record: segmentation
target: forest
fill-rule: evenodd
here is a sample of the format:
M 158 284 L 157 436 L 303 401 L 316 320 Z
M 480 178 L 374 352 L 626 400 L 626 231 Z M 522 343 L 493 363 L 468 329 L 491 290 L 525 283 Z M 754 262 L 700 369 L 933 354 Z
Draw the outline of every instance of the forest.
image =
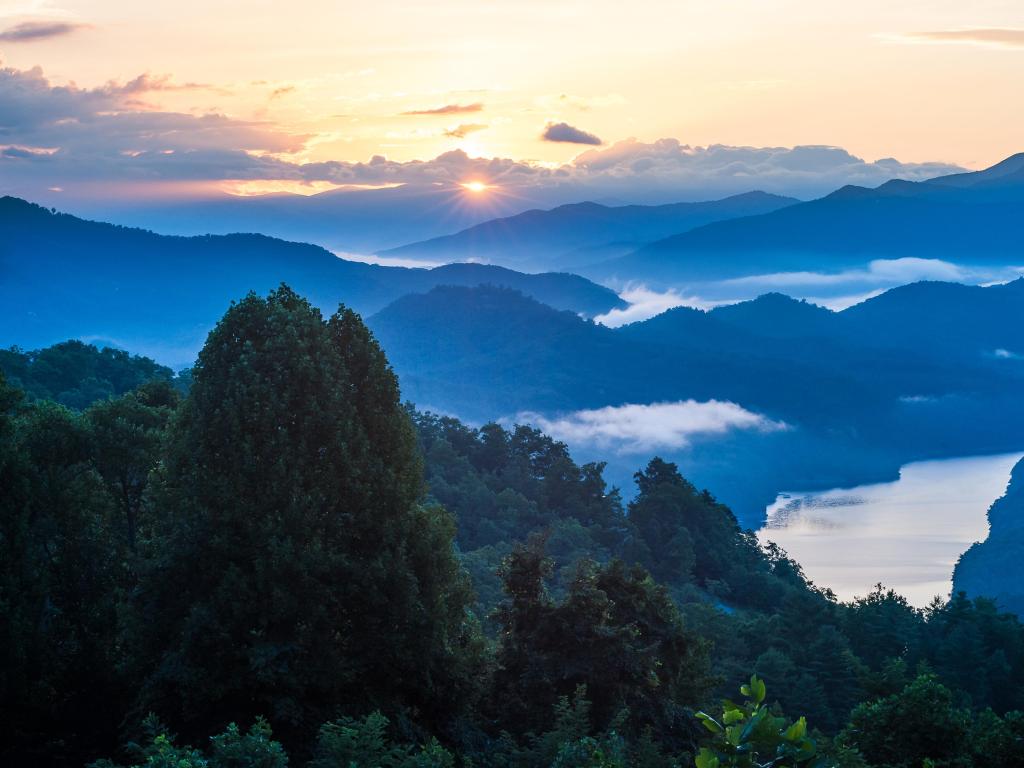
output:
M 990 600 L 956 595 L 919 610 L 884 585 L 848 604 L 807 580 L 798 564 L 776 546 L 763 547 L 709 491 L 693 486 L 671 462 L 655 458 L 635 472 L 636 494 L 607 486 L 602 463 L 576 464 L 565 445 L 528 426 L 491 423 L 476 427 L 402 403 L 397 377 L 361 317 L 345 306 L 329 317 L 284 285 L 265 296 L 251 294 L 228 307 L 191 368 L 177 374 L 146 358 L 73 340 L 31 353 L 15 348 L 0 352 L 0 715 L 0 764 L 193 767 L 438 768 L 465 766 L 592 768 L 783 766 L 882 768 L 1024 766 L 1024 626 Z

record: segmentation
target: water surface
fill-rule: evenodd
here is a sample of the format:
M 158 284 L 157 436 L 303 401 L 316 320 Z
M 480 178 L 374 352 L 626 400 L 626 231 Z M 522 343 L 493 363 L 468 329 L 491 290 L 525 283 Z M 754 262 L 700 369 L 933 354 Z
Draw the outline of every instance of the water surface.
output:
M 829 587 L 844 601 L 868 593 L 878 581 L 895 589 L 916 606 L 925 606 L 936 594 L 945 597 L 950 593 L 952 572 L 956 559 L 974 542 L 987 537 L 987 508 L 1005 491 L 1013 465 L 1022 457 L 1021 453 L 911 463 L 902 467 L 898 481 L 817 492 L 783 492 L 767 510 L 767 522 L 757 535 L 762 542 L 775 541 L 803 566 L 806 576 L 820 586 Z

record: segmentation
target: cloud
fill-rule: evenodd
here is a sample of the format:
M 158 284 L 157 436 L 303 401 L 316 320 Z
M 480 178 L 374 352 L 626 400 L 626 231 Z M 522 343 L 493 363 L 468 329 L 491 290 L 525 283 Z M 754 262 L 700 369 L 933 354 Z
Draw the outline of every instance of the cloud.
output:
M 489 127 L 487 124 L 475 123 L 469 123 L 465 124 L 461 124 L 449 128 L 444 131 L 444 136 L 455 138 L 463 138 L 469 134 L 487 129 Z
M 473 103 L 469 104 L 449 104 L 433 108 L 406 111 L 400 114 L 409 116 L 416 115 L 441 115 L 464 114 L 481 112 L 484 108 L 483 103 Z
M 905 257 L 897 259 L 880 259 L 870 261 L 866 268 L 845 270 L 832 273 L 800 271 L 762 274 L 724 280 L 724 284 L 735 286 L 754 285 L 773 288 L 809 286 L 828 286 L 867 283 L 883 283 L 902 284 L 923 280 L 964 282 L 990 275 L 988 271 L 980 271 L 938 259 L 927 259 L 915 257 Z
M 913 42 L 953 43 L 977 45 L 989 47 L 1018 48 L 1024 48 L 1024 29 L 1016 28 L 985 28 L 979 29 L 932 31 L 904 34 L 901 39 Z
M 92 89 L 51 83 L 40 68 L 24 70 L 0 67 L 0 142 L 24 151 L 0 157 L 0 192 L 32 196 L 52 186 L 63 186 L 74 197 L 75 183 L 273 181 L 367 186 L 460 184 L 467 178 L 478 178 L 523 200 L 524 206 L 551 206 L 582 199 L 618 199 L 636 203 L 705 200 L 754 189 L 800 196 L 816 196 L 846 184 L 876 185 L 893 178 L 919 180 L 963 169 L 938 163 L 908 164 L 889 159 L 870 163 L 835 147 L 756 148 L 715 145 L 696 148 L 668 138 L 648 143 L 630 139 L 606 147 L 589 149 L 559 167 L 507 158 L 470 157 L 463 151 L 446 152 L 432 159 L 398 162 L 379 155 L 362 162 L 336 161 L 300 162 L 301 154 L 321 138 L 317 133 L 299 133 L 264 120 L 245 120 L 218 113 L 199 114 L 167 111 L 140 101 L 146 94 L 214 88 L 210 84 L 176 81 L 169 75 L 143 74 L 125 82 L 113 81 Z M 466 134 L 479 123 L 464 123 L 447 130 Z
M 630 404 L 578 411 L 552 418 L 530 412 L 519 413 L 516 421 L 531 423 L 550 435 L 571 445 L 595 446 L 603 450 L 614 450 L 623 454 L 683 448 L 699 437 L 718 436 L 733 430 L 752 430 L 767 432 L 789 429 L 786 424 L 749 411 L 732 402 L 714 400 L 700 402 L 692 400 L 647 404 Z
M 963 265 L 936 259 L 906 257 L 897 259 L 879 259 L 870 261 L 866 266 L 833 272 L 817 272 L 807 271 L 768 273 L 688 285 L 683 303 L 691 306 L 704 307 L 751 299 L 768 292 L 778 292 L 838 311 L 876 296 L 893 287 L 926 280 L 981 285 L 999 284 L 1018 278 L 1024 273 L 1024 266 L 984 267 Z
M 613 328 L 649 319 L 675 307 L 686 306 L 702 309 L 707 309 L 729 302 L 723 301 L 706 300 L 696 296 L 684 296 L 674 289 L 661 292 L 653 290 L 642 284 L 629 284 L 618 295 L 630 305 L 622 309 L 614 308 L 607 313 L 593 317 L 594 322 Z
M 563 122 L 559 123 L 551 123 L 547 124 L 544 131 L 541 136 L 542 140 L 552 142 L 560 142 L 589 145 L 599 145 L 603 144 L 602 140 L 595 135 L 582 130 Z
M 276 88 L 272 91 L 269 97 L 270 100 L 274 100 L 296 91 L 296 87 L 293 85 L 289 85 Z
M 85 24 L 55 21 L 27 21 L 8 28 L 0 32 L 0 42 L 16 43 L 49 39 L 64 36 L 89 26 Z

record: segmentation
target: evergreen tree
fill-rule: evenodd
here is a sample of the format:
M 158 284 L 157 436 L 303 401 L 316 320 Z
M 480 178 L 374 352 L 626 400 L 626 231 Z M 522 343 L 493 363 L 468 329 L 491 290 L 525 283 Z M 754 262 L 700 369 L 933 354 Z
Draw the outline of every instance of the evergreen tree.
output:
M 117 703 L 126 696 L 116 672 L 116 597 L 124 576 L 124 556 L 111 529 L 113 507 L 101 480 L 90 464 L 89 432 L 81 417 L 54 403 L 43 402 L 14 415 L 19 396 L 6 386 L 0 374 L 0 547 L 0 728 L 0 763 L 7 765 L 67 763 L 83 760 L 115 742 L 118 720 Z
M 602 568 L 583 560 L 564 600 L 557 604 L 546 594 L 545 581 L 550 572 L 550 561 L 544 556 L 542 540 L 536 539 L 528 546 L 517 548 L 504 564 L 502 573 L 508 598 L 498 611 L 501 636 L 492 703 L 501 721 L 512 733 L 542 732 L 552 705 L 585 685 L 595 730 L 605 730 L 619 716 L 628 712 L 628 729 L 637 738 L 646 725 L 668 743 L 676 747 L 689 736 L 686 707 L 699 703 L 709 688 L 706 644 L 686 630 L 679 614 L 664 588 L 657 586 L 643 568 L 628 568 L 617 560 Z
M 210 335 L 194 370 L 191 391 L 171 428 L 166 459 L 154 489 L 155 514 L 129 631 L 145 681 L 138 704 L 139 712 L 152 709 L 191 736 L 264 714 L 286 738 L 311 737 L 321 723 L 341 713 L 359 714 L 379 709 L 428 724 L 455 717 L 471 689 L 472 627 L 467 622 L 468 585 L 453 556 L 451 522 L 440 509 L 418 507 L 422 480 L 410 421 L 399 406 L 397 382 L 375 342 L 355 315 L 343 309 L 328 321 L 284 285 L 264 299 L 251 295 L 232 307 Z M 446 701 L 444 713 L 432 703 Z

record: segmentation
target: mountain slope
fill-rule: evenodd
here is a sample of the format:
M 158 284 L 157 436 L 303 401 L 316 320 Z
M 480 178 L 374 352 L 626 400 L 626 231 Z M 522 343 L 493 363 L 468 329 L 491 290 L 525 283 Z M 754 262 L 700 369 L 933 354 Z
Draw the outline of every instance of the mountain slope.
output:
M 571 269 L 630 251 L 639 245 L 715 221 L 769 212 L 797 203 L 795 199 L 759 192 L 752 192 L 715 201 L 648 206 L 637 205 L 612 207 L 589 202 L 560 206 L 550 210 L 532 210 L 510 217 L 492 220 L 450 235 L 410 244 L 383 252 L 383 256 L 451 261 L 480 260 L 529 269 Z
M 1018 224 L 1024 214 L 1024 175 L 1017 155 L 987 170 L 922 182 L 890 181 L 875 189 L 848 186 L 820 199 L 783 208 L 770 213 L 713 223 L 651 244 L 585 272 L 589 277 L 643 279 L 661 284 L 692 280 L 784 271 L 840 269 L 875 259 L 911 257 L 935 258 L 976 265 L 1012 265 L 1024 262 L 1024 245 Z
M 975 544 L 962 555 L 954 571 L 953 584 L 954 592 L 963 591 L 970 597 L 984 596 L 994 598 L 1001 608 L 1024 616 L 1024 499 L 1024 459 L 1014 467 L 1006 493 L 991 506 L 988 513 L 990 532 L 985 541 Z
M 6 308 L 0 320 L 0 343 L 38 347 L 71 337 L 100 340 L 135 349 L 172 364 L 187 363 L 226 304 L 252 290 L 262 293 L 285 281 L 325 311 L 333 311 L 341 301 L 364 313 L 371 313 L 404 294 L 444 284 L 470 285 L 493 284 L 513 287 L 554 306 L 591 316 L 625 304 L 611 291 L 572 274 L 527 275 L 486 265 L 454 265 L 431 270 L 385 267 L 345 261 L 316 246 L 288 242 L 257 235 L 175 237 L 84 220 L 53 212 L 11 197 L 0 200 L 0 302 Z
M 791 427 L 781 432 L 724 434 L 692 444 L 650 448 L 686 464 L 695 477 L 718 488 L 748 516 L 758 517 L 780 487 L 802 488 L 845 487 L 889 478 L 906 461 L 1016 450 L 1024 433 L 1024 361 L 984 354 L 1008 322 L 1024 329 L 1024 301 L 1011 301 L 1016 285 L 962 290 L 963 286 L 923 285 L 923 294 L 954 294 L 950 316 L 971 315 L 974 291 L 1015 308 L 1016 316 L 996 313 L 991 324 L 979 323 L 970 334 L 918 348 L 898 346 L 928 338 L 931 315 L 916 308 L 909 292 L 897 292 L 867 319 L 833 313 L 782 297 L 752 302 L 727 314 L 678 308 L 647 321 L 613 330 L 544 306 L 513 291 L 490 288 L 437 288 L 423 295 L 404 296 L 367 320 L 398 373 L 404 396 L 424 407 L 481 422 L 531 411 L 554 419 L 585 409 L 588 425 L 618 418 L 602 409 L 630 404 L 727 401 Z M 825 320 L 809 337 L 791 320 L 807 314 Z M 670 425 L 644 426 L 643 419 L 630 429 L 672 430 Z M 960 295 L 968 298 L 963 310 L 955 305 Z M 615 421 L 608 428 L 618 435 L 622 423 Z M 772 328 L 771 317 L 783 319 Z

